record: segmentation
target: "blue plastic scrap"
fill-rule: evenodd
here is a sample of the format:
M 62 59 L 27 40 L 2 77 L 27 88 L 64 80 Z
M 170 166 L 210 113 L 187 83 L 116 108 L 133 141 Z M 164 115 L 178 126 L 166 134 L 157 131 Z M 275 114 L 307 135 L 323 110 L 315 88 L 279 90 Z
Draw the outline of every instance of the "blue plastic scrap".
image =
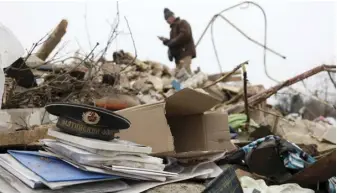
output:
M 331 178 L 327 181 L 329 182 L 328 188 L 328 192 L 331 193 L 336 193 L 336 177 L 335 176 Z
M 181 83 L 176 80 L 173 80 L 171 83 L 172 87 L 177 91 L 180 91 L 182 89 L 182 85 L 180 84 Z
M 121 177 L 105 174 L 103 174 L 86 171 L 80 169 L 75 167 L 68 163 L 60 159 L 55 157 L 42 154 L 38 152 L 30 151 L 17 151 L 9 150 L 8 153 L 26 167 L 45 180 L 45 181 L 49 182 L 72 181 L 88 180 L 109 179 L 118 179 Z

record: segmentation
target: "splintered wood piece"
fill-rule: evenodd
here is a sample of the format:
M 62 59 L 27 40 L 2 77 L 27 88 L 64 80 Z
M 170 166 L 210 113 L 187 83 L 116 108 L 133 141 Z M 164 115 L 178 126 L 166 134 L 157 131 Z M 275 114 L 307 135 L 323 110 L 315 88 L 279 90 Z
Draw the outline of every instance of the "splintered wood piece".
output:
M 67 20 L 62 20 L 57 26 L 54 30 L 49 36 L 48 38 L 43 44 L 37 52 L 36 55 L 38 57 L 43 61 L 47 59 L 50 54 L 58 44 L 59 43 L 66 32 L 66 31 L 68 24 Z

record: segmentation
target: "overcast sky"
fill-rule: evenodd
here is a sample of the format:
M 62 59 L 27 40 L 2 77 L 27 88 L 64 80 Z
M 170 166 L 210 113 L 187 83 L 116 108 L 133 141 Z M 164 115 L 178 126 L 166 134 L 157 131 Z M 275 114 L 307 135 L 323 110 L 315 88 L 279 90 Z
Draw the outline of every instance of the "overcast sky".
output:
M 334 63 L 336 56 L 336 22 L 335 3 L 331 1 L 270 1 L 255 1 L 263 7 L 267 15 L 268 27 L 268 46 L 288 58 L 285 60 L 269 52 L 267 56 L 267 67 L 270 75 L 279 80 L 284 80 L 322 63 Z M 50 31 L 62 18 L 67 19 L 69 23 L 67 32 L 62 42 L 68 42 L 63 50 L 63 54 L 81 49 L 85 52 L 90 52 L 90 44 L 101 43 L 101 49 L 106 42 L 110 31 L 109 23 L 113 23 L 116 13 L 116 1 L 83 1 L 11 2 L 0 2 L 0 22 L 10 28 L 22 43 L 25 48 L 29 49 L 33 43 Z M 197 40 L 213 15 L 222 10 L 241 1 L 209 0 L 119 0 L 119 6 L 121 22 L 119 29 L 127 34 L 128 30 L 124 20 L 124 15 L 128 19 L 135 41 L 139 59 L 149 59 L 159 61 L 172 67 L 175 65 L 168 61 L 165 48 L 157 38 L 158 35 L 169 36 L 169 27 L 163 16 L 163 10 L 166 6 L 177 15 L 186 20 L 191 24 L 195 41 Z M 267 78 L 264 72 L 263 63 L 263 49 L 250 42 L 229 25 L 220 19 L 214 23 L 215 40 L 223 70 L 227 72 L 243 61 L 249 60 L 248 75 L 250 82 L 257 84 L 263 84 L 267 87 L 276 84 Z M 224 14 L 236 25 L 250 36 L 262 43 L 264 35 L 264 27 L 263 16 L 259 9 L 253 6 L 236 8 Z M 197 48 L 197 57 L 193 62 L 193 69 L 201 67 L 202 71 L 209 73 L 215 73 L 219 71 L 211 42 L 210 32 L 209 31 Z M 107 54 L 111 58 L 112 52 L 116 49 L 122 49 L 133 52 L 133 46 L 129 34 L 120 35 Z

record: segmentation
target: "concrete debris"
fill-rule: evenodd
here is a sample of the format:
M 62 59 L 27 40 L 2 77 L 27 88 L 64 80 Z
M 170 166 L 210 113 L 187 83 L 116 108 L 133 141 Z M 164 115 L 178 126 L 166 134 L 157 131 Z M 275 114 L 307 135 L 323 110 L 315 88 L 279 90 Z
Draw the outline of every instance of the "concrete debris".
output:
M 163 86 L 164 87 L 162 79 L 158 77 L 152 76 L 150 76 L 146 79 L 148 80 L 144 82 L 147 83 L 148 83 L 148 82 L 152 84 L 154 89 L 160 92 L 164 91 L 163 90 Z
M 330 125 L 311 121 L 298 119 L 293 121 L 288 121 L 284 119 L 281 119 L 272 115 L 267 115 L 266 120 L 268 125 L 275 125 L 274 129 L 272 132 L 288 140 L 297 144 L 303 144 L 307 145 L 312 144 L 318 145 L 317 146 L 318 151 L 321 152 L 332 149 L 335 149 L 336 146 L 328 141 L 333 141 L 337 138 L 331 134 L 332 131 L 336 132 L 336 128 Z
M 201 88 L 211 82 L 206 74 L 201 71 L 188 77 L 183 78 L 173 76 L 170 69 L 166 66 L 160 63 L 152 61 L 141 61 L 130 54 L 121 50 L 113 54 L 113 61 L 105 61 L 101 62 L 94 68 L 89 67 L 96 61 L 90 61 L 82 62 L 79 58 L 75 59 L 70 63 L 62 66 L 55 64 L 50 64 L 44 65 L 43 60 L 40 60 L 37 55 L 31 55 L 25 63 L 30 67 L 35 67 L 32 71 L 38 83 L 28 89 L 23 91 L 19 88 L 14 91 L 10 99 L 5 97 L 4 108 L 11 108 L 44 107 L 47 103 L 60 101 L 65 102 L 83 103 L 91 105 L 95 103 L 95 100 L 101 99 L 108 96 L 111 99 L 119 94 L 137 97 L 141 104 L 153 103 L 164 100 L 166 97 L 170 96 L 182 88 Z M 234 86 L 229 89 L 227 83 L 220 82 L 204 90 L 211 95 L 222 101 L 229 100 L 237 95 L 242 88 Z M 173 88 L 172 83 L 175 79 L 180 85 L 179 89 Z M 233 101 L 236 102 L 240 101 L 240 99 Z M 9 90 L 14 89 L 9 86 Z M 21 87 L 19 83 L 17 87 Z M 253 86 L 250 90 L 254 90 Z
M 198 193 L 202 192 L 205 188 L 205 186 L 201 184 L 195 183 L 191 183 L 183 182 L 181 183 L 177 183 L 164 185 L 154 188 L 150 190 L 146 191 L 146 193 L 166 193 L 171 192 L 188 193 Z
M 245 130 L 247 115 L 239 113 L 235 106 L 240 110 L 244 95 L 242 83 L 236 78 L 231 79 L 227 74 L 239 75 L 236 71 L 225 73 L 214 81 L 214 76 L 199 71 L 191 75 L 181 72 L 174 75 L 172 70 L 162 64 L 152 61 L 141 61 L 125 51 L 118 51 L 113 54 L 114 61 L 99 61 L 94 68 L 94 60 L 83 61 L 76 59 L 64 66 L 53 64 L 44 65 L 43 61 L 33 55 L 24 63 L 33 68 L 27 75 L 29 81 L 34 76 L 35 85 L 27 85 L 15 82 L 18 75 L 6 78 L 5 90 L 2 102 L 1 120 L 11 121 L 0 121 L 0 128 L 7 132 L 0 132 L 0 146 L 22 145 L 40 141 L 44 143 L 48 156 L 55 156 L 64 161 L 72 163 L 65 151 L 62 156 L 46 143 L 52 142 L 40 139 L 49 138 L 47 131 L 52 132 L 55 127 L 55 118 L 44 111 L 43 107 L 50 102 L 63 102 L 87 104 L 111 110 L 131 121 L 131 127 L 126 131 L 121 131 L 118 135 L 121 139 L 153 148 L 153 154 L 157 157 L 177 160 L 174 172 L 177 176 L 159 176 L 173 171 L 163 164 L 156 166 L 144 165 L 142 169 L 125 169 L 120 167 L 133 167 L 134 161 L 125 162 L 117 161 L 114 168 L 99 167 L 93 162 L 85 166 L 78 163 L 73 163 L 76 168 L 85 167 L 86 171 L 117 175 L 123 178 L 137 178 L 138 182 L 131 182 L 123 192 L 136 192 L 150 190 L 147 192 L 201 192 L 205 190 L 204 184 L 180 182 L 189 179 L 199 180 L 217 179 L 227 172 L 217 165 L 233 156 L 239 157 L 226 152 L 242 152 L 239 146 L 243 146 L 244 141 L 261 138 L 267 135 L 277 135 L 299 146 L 307 155 L 316 157 L 318 162 L 293 173 L 288 172 L 277 181 L 273 182 L 280 186 L 266 186 L 263 180 L 270 181 L 274 175 L 271 171 L 266 172 L 255 163 L 263 163 L 263 166 L 273 168 L 264 154 L 272 153 L 270 149 L 260 148 L 254 156 L 250 156 L 248 167 L 231 161 L 230 166 L 241 166 L 232 174 L 242 178 L 249 176 L 257 180 L 250 179 L 240 183 L 244 192 L 252 192 L 252 187 L 261 191 L 282 191 L 289 189 L 307 192 L 312 190 L 303 188 L 312 185 L 315 177 L 300 181 L 300 176 L 313 171 L 322 171 L 323 175 L 319 180 L 325 181 L 334 176 L 327 171 L 332 168 L 330 154 L 335 148 L 335 128 L 333 120 L 326 121 L 322 118 L 311 121 L 292 116 L 286 117 L 267 105 L 265 100 L 274 89 L 266 91 L 262 85 L 248 85 L 247 95 L 254 106 L 250 106 L 249 113 L 250 119 L 249 136 Z M 107 153 L 100 150 L 100 157 L 87 146 L 81 148 L 73 144 L 73 140 L 79 138 L 67 134 L 67 143 L 63 144 L 79 155 L 83 149 L 96 155 L 96 159 L 106 159 Z M 205 160 L 210 152 L 218 152 L 217 159 Z M 273 154 L 272 158 L 279 162 L 279 166 L 285 167 L 279 156 Z M 233 133 L 240 143 L 233 144 L 231 140 Z M 297 184 L 282 184 L 295 179 Z M 322 162 L 328 162 L 324 168 L 317 165 Z M 163 173 L 150 171 L 154 168 L 160 169 Z M 233 109 L 235 113 L 227 114 L 227 109 Z M 107 145 L 101 141 L 97 149 Z M 323 156 L 330 152 L 328 161 Z M 150 179 L 160 182 L 146 182 Z M 215 167 L 207 168 L 207 164 Z M 73 157 L 79 162 L 79 158 Z
M 33 54 L 29 56 L 26 61 L 26 65 L 31 68 L 36 68 L 45 64 L 45 62 L 36 55 L 34 54 Z

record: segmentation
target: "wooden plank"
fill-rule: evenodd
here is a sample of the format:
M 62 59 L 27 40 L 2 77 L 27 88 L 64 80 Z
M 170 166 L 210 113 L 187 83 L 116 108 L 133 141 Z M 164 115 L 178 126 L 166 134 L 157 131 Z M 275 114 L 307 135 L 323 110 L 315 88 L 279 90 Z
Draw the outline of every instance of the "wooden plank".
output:
M 216 80 L 211 84 L 204 86 L 203 89 L 210 87 L 218 83 L 218 82 L 222 82 L 229 78 L 230 77 L 243 66 L 249 63 L 247 62 L 249 61 L 246 61 L 236 66 L 232 71 Z
M 237 82 L 242 81 L 242 77 L 240 76 L 232 76 L 223 81 L 224 82 Z
M 226 98 L 224 91 L 223 93 L 220 89 L 217 88 L 219 87 L 210 87 L 205 89 L 203 89 L 213 97 L 220 101 L 222 101 L 227 100 L 227 96 Z M 212 83 L 211 81 L 207 81 L 203 84 L 206 85 Z
M 237 94 L 242 90 L 242 88 L 237 86 L 227 85 L 222 85 L 218 87 L 220 87 L 220 88 L 234 93 Z
M 37 52 L 36 55 L 39 58 L 44 61 L 45 60 L 47 59 L 49 55 L 59 43 L 66 32 L 67 27 L 68 23 L 67 20 L 62 20 L 57 26 L 54 30 L 49 36 L 48 38 L 43 44 Z
M 334 150 L 334 151 L 322 158 L 317 161 L 312 165 L 300 172 L 296 174 L 289 180 L 285 183 L 297 183 L 305 187 L 309 185 L 313 185 L 318 183 L 316 182 L 323 182 L 336 175 L 336 150 Z
M 221 77 L 226 75 L 230 73 L 231 72 L 223 72 L 225 73 L 221 73 L 208 75 L 208 79 L 211 81 L 214 81 L 220 78 Z M 241 75 L 241 71 L 237 71 L 232 74 L 233 75 Z
M 7 103 L 12 96 L 16 86 L 16 82 L 15 79 L 8 77 L 5 78 L 4 90 L 2 98 L 2 108 L 6 108 L 7 104 Z
M 321 65 L 312 69 L 293 77 L 285 81 L 280 83 L 275 86 L 261 92 L 253 96 L 252 96 L 248 99 L 249 105 L 250 106 L 254 106 L 266 100 L 271 96 L 281 89 L 287 87 L 296 83 L 312 76 L 322 71 L 327 71 L 330 69 L 334 69 L 337 67 L 334 65 Z M 244 103 L 242 102 L 225 109 L 228 113 L 238 113 L 243 112 L 244 108 Z

